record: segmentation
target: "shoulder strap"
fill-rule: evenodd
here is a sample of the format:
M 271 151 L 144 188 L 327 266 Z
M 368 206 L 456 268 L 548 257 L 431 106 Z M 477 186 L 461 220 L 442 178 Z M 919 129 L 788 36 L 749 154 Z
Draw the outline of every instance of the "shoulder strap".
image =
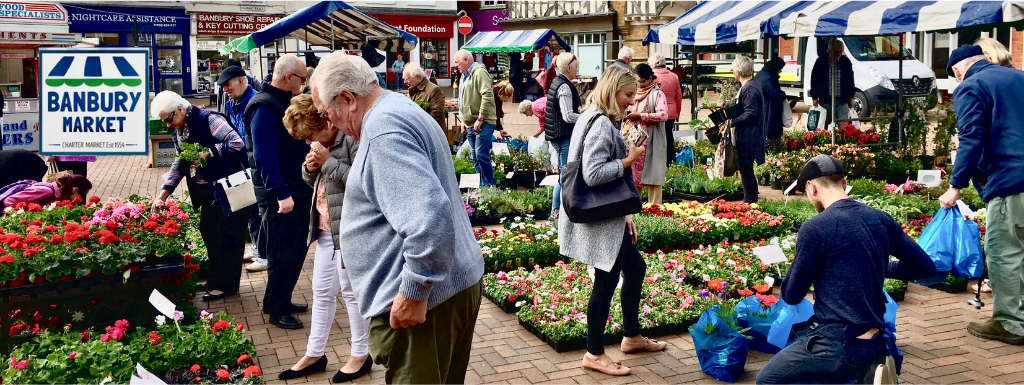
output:
M 580 148 L 577 155 L 576 160 L 578 162 L 582 162 L 582 158 L 584 151 L 586 138 L 597 119 L 602 116 L 606 115 L 602 113 L 597 113 L 589 120 L 585 130 L 581 138 Z

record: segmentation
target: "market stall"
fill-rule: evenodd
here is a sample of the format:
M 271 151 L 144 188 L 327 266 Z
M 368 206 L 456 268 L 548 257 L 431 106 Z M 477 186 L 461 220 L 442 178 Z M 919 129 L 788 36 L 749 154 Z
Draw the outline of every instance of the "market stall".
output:
M 0 13 L 0 67 L 5 70 L 0 72 L 0 90 L 4 97 L 3 114 L 2 149 L 21 149 L 38 152 L 39 148 L 38 138 L 39 124 L 38 54 L 40 47 L 64 47 L 76 44 L 82 40 L 82 35 L 69 33 L 67 12 L 61 5 L 52 3 L 19 2 L 11 4 L 9 12 Z

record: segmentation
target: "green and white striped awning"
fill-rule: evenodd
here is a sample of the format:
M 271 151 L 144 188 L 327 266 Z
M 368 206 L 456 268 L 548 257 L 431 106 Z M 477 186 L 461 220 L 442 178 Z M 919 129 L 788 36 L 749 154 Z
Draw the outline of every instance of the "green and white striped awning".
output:
M 561 46 L 564 51 L 571 51 L 571 47 L 566 44 L 552 29 L 540 29 L 536 30 L 502 31 L 481 32 L 477 34 L 461 48 L 474 53 L 501 52 L 532 52 L 538 50 L 546 44 Z

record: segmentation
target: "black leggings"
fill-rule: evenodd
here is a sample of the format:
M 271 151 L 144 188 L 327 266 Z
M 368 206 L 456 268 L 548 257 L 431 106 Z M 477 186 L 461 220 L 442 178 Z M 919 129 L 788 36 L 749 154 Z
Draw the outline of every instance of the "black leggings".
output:
M 588 352 L 596 356 L 604 354 L 604 333 L 608 318 L 612 298 L 619 281 L 620 272 L 623 280 L 620 296 L 623 311 L 623 333 L 625 337 L 634 337 L 640 335 L 639 313 L 642 285 L 646 272 L 646 264 L 633 242 L 627 228 L 616 261 L 611 271 L 607 272 L 595 268 L 595 278 L 593 291 L 588 306 Z

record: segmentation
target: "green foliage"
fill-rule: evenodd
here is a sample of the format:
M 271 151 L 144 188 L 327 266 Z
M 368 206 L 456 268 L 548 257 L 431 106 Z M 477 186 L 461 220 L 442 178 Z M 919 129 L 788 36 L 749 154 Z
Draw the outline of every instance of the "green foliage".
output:
M 882 181 L 877 181 L 869 179 L 856 179 L 854 180 L 849 180 L 848 185 L 852 188 L 849 195 L 872 196 L 885 193 L 886 182 Z
M 705 117 L 703 118 L 696 118 L 690 121 L 689 124 L 690 129 L 694 131 L 706 130 L 713 127 L 710 117 Z M 704 109 L 713 109 L 717 108 L 718 103 L 709 102 L 709 97 L 706 91 L 701 98 L 702 104 L 699 106 L 694 108 L 693 112 L 693 116 L 697 116 L 700 111 Z
M 455 168 L 455 172 L 457 176 L 464 174 L 472 174 L 476 173 L 475 168 L 472 161 L 463 158 L 453 154 L 453 163 Z
M 695 164 L 708 165 L 708 159 L 710 159 L 713 163 L 717 146 L 706 140 L 699 140 L 689 145 L 693 152 Z
M 704 168 L 700 167 L 688 168 L 683 165 L 676 164 L 670 167 L 666 174 L 667 178 L 665 185 L 677 192 L 697 194 L 718 194 L 733 193 L 738 192 L 741 186 L 735 177 L 730 177 L 711 179 L 708 176 Z
M 943 105 L 941 109 L 942 114 L 939 120 L 934 134 L 933 147 L 935 156 L 948 156 L 951 152 L 951 147 L 952 137 L 957 135 L 957 122 L 953 103 L 950 102 Z
M 907 115 L 903 125 L 907 140 L 906 151 L 909 155 L 915 157 L 926 154 L 927 140 L 929 134 L 930 128 L 924 113 L 924 104 L 916 99 L 905 99 L 904 104 Z
M 771 200 L 763 199 L 758 202 L 759 209 L 772 215 L 781 215 L 793 221 L 794 225 L 800 225 L 807 221 L 819 213 L 810 202 L 804 199 L 775 199 Z
M 552 203 L 551 198 L 551 188 L 544 187 L 531 191 L 521 191 L 492 187 L 482 187 L 475 191 L 468 193 L 467 198 L 469 203 L 476 211 L 477 215 L 491 216 L 496 215 L 526 215 L 550 211 Z
M 902 154 L 890 151 L 881 151 L 875 155 L 875 169 L 877 173 L 887 178 L 895 178 L 902 179 L 906 177 L 908 171 L 915 175 L 916 171 L 922 169 L 923 165 L 916 156 L 912 156 L 906 153 Z
M 987 207 L 985 203 L 980 197 L 979 193 L 972 184 L 966 188 L 960 190 L 962 201 L 966 204 L 973 206 L 977 208 L 982 208 Z
M 176 156 L 177 159 L 188 164 L 192 164 L 198 160 L 200 167 L 205 167 L 207 164 L 207 160 L 200 155 L 211 151 L 209 149 L 199 144 L 191 143 L 180 143 L 180 151 Z
M 891 293 L 904 292 L 908 289 L 908 285 L 906 281 L 891 279 L 884 279 L 883 287 L 886 292 Z

